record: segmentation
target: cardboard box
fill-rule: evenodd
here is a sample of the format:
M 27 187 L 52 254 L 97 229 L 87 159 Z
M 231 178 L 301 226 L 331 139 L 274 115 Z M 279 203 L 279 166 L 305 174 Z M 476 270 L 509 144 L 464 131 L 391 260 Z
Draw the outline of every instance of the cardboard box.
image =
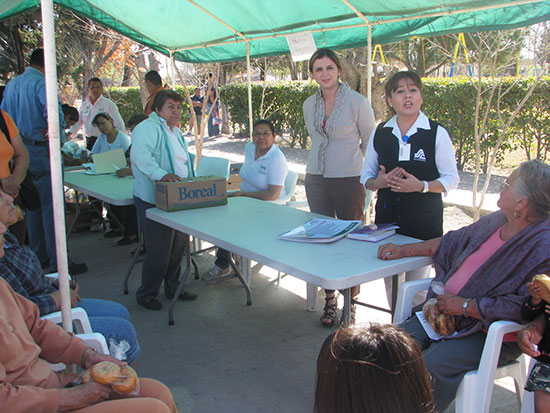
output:
M 178 182 L 155 182 L 156 200 L 156 206 L 161 209 L 169 212 L 187 209 L 221 205 L 227 204 L 226 180 L 222 177 L 214 176 L 210 175 L 183 179 Z

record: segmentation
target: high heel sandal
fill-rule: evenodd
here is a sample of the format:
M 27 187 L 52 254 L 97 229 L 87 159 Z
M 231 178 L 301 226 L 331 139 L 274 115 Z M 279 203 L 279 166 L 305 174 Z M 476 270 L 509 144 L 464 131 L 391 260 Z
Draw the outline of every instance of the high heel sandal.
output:
M 331 295 L 327 295 L 325 298 L 325 305 L 323 310 L 323 314 L 320 319 L 321 324 L 325 327 L 329 328 L 333 326 L 337 315 L 337 300 L 334 293 Z

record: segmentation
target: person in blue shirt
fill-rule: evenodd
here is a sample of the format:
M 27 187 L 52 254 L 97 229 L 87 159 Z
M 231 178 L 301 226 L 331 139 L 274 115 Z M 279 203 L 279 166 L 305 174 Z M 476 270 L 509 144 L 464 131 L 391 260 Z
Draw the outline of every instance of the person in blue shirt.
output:
M 162 90 L 155 95 L 150 116 L 136 126 L 132 133 L 131 161 L 134 178 L 134 200 L 138 216 L 138 223 L 144 234 L 146 250 L 142 270 L 142 282 L 136 294 L 138 304 L 150 310 L 161 310 L 162 304 L 157 298 L 163 279 L 166 298 L 171 299 L 176 292 L 186 241 L 185 235 L 159 223 L 145 218 L 145 210 L 155 207 L 155 181 L 176 182 L 184 178 L 195 176 L 192 157 L 188 154 L 187 145 L 178 126 L 181 119 L 183 97 L 171 90 Z M 185 290 L 179 298 L 183 300 L 194 300 L 197 296 Z
M 55 238 L 49 152 L 47 113 L 44 68 L 44 49 L 36 49 L 30 56 L 30 66 L 26 68 L 25 72 L 11 80 L 6 86 L 1 108 L 7 112 L 15 122 L 29 154 L 30 162 L 28 169 L 36 184 L 41 200 L 41 209 L 27 212 L 27 222 L 30 247 L 39 258 L 43 267 L 49 266 L 52 272 L 57 271 L 56 243 Z M 70 263 L 69 268 L 70 273 L 74 275 L 88 271 L 85 264 Z M 64 137 L 64 114 L 59 101 L 59 115 L 60 137 Z

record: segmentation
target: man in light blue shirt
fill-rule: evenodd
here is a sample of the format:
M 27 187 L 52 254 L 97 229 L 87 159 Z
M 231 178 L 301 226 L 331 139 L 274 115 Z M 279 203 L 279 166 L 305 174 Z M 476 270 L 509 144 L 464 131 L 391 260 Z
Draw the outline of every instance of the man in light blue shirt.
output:
M 30 63 L 24 73 L 11 80 L 6 86 L 1 107 L 10 115 L 15 122 L 30 156 L 29 170 L 37 186 L 41 201 L 41 208 L 34 211 L 27 211 L 27 221 L 30 246 L 33 251 L 39 258 L 43 267 L 50 266 L 50 270 L 57 271 L 56 243 L 55 238 L 49 152 L 47 113 L 44 68 L 44 49 L 37 49 L 31 54 Z M 84 272 L 88 269 L 85 264 L 70 263 L 69 271 L 74 275 Z M 59 114 L 60 136 L 64 136 L 63 128 L 65 124 L 61 105 L 59 101 Z

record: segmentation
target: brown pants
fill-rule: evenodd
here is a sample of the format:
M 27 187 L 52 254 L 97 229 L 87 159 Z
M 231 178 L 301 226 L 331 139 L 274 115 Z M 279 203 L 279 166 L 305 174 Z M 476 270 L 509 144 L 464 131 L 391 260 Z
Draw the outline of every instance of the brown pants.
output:
M 364 212 L 366 192 L 364 186 L 360 182 L 360 177 L 326 178 L 321 175 L 306 174 L 305 183 L 306 196 L 309 204 L 310 211 L 319 214 L 344 220 L 362 220 Z M 353 298 L 359 293 L 360 285 L 352 288 L 351 294 Z M 328 294 L 335 290 L 325 290 Z
M 144 413 L 177 413 L 177 409 L 173 400 L 172 395 L 168 387 L 159 381 L 147 378 L 142 378 L 139 383 L 140 391 L 138 396 L 121 399 L 109 400 L 84 408 L 75 410 L 72 412 L 85 413 L 110 413 L 121 412 Z

